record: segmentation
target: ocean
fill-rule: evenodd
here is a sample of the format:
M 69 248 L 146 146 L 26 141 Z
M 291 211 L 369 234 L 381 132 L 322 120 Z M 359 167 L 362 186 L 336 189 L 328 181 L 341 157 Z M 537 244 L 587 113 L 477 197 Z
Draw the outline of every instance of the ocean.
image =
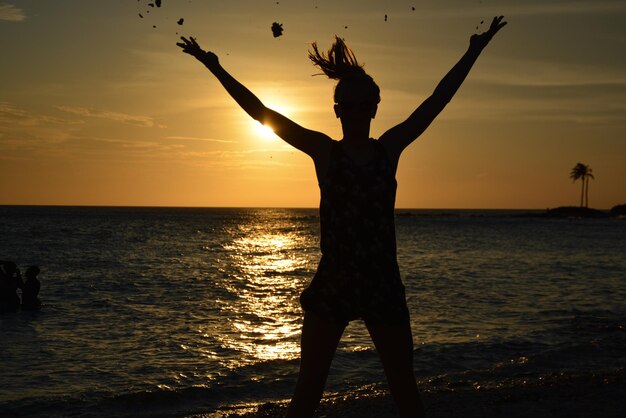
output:
M 318 209 L 123 208 L 117 207 L 0 207 L 0 260 L 14 260 L 23 271 L 33 263 L 40 267 L 42 310 L 0 315 L 0 416 L 181 416 L 209 413 L 225 406 L 289 399 L 297 375 L 302 312 L 297 299 L 312 277 L 320 257 Z M 468 386 L 484 388 L 523 385 L 527 379 L 555 379 L 593 374 L 599 376 L 622 372 L 626 363 L 626 221 L 617 219 L 552 219 L 526 215 L 533 211 L 398 210 L 396 220 L 399 264 L 406 290 L 414 337 L 416 374 L 421 390 L 432 391 Z M 328 393 L 339 393 L 375 386 L 384 388 L 385 376 L 364 324 L 358 321 L 348 325 L 336 355 L 327 384 Z

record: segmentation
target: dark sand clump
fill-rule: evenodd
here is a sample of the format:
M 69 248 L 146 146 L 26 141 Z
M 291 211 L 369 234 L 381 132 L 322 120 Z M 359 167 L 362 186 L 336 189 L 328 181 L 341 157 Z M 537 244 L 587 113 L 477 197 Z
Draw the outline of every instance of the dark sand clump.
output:
M 271 28 L 273 35 L 275 38 L 281 36 L 283 32 L 283 25 L 277 22 L 274 22 L 271 27 Z

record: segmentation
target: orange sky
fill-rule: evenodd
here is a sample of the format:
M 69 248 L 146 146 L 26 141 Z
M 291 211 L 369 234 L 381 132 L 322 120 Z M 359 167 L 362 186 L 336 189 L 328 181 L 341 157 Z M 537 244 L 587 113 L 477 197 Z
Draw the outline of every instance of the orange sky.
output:
M 399 165 L 397 208 L 540 208 L 579 204 L 580 185 L 569 180 L 570 169 L 580 161 L 592 167 L 595 177 L 590 186 L 590 206 L 604 208 L 626 202 L 626 5 L 623 1 L 458 0 L 396 1 L 212 1 L 164 0 L 161 8 L 152 8 L 143 0 L 41 2 L 9 0 L 0 4 L 0 185 L 3 191 L 0 204 L 316 207 L 320 198 L 310 158 L 263 131 L 230 98 L 206 69 L 174 46 L 179 35 L 195 35 L 202 46 L 219 54 L 221 64 L 265 102 L 301 124 L 340 139 L 340 126 L 332 111 L 332 81 L 311 75 L 317 72 L 305 56 L 311 42 L 316 40 L 326 49 L 335 33 L 345 38 L 382 89 L 382 101 L 371 131 L 375 137 L 407 117 L 429 94 L 466 49 L 469 38 L 483 19 L 487 23 L 495 14 L 504 14 L 509 23 L 485 51 L 455 98 L 423 136 L 406 150 Z M 269 26 L 275 21 L 283 23 L 284 35 L 274 39 Z

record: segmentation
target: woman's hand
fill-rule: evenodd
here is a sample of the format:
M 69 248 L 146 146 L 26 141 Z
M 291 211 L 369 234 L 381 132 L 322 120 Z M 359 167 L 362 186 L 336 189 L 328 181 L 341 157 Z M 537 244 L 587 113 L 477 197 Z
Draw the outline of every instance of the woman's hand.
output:
M 497 16 L 494 17 L 488 30 L 480 34 L 475 34 L 471 36 L 470 41 L 470 46 L 473 47 L 478 48 L 482 50 L 491 40 L 496 33 L 503 27 L 508 23 L 503 20 L 504 16 Z
M 181 37 L 182 42 L 178 42 L 177 45 L 182 48 L 183 52 L 191 55 L 203 63 L 210 68 L 214 66 L 218 65 L 218 59 L 217 55 L 213 53 L 208 51 L 204 51 L 193 37 L 185 38 L 186 37 Z

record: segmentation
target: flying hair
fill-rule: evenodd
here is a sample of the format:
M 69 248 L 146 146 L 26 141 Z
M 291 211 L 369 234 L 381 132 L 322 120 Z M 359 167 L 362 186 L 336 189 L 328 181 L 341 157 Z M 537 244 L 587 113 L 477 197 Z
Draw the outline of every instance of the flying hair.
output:
M 338 80 L 334 90 L 334 102 L 338 103 L 353 91 L 356 89 L 368 92 L 373 103 L 380 103 L 380 89 L 371 76 L 365 72 L 363 65 L 359 64 L 352 50 L 347 47 L 344 40 L 335 35 L 335 41 L 327 53 L 320 52 L 316 42 L 312 43 L 313 51 L 309 51 L 309 57 L 314 64 L 322 70 L 323 74 L 331 79 Z
M 359 64 L 352 50 L 348 48 L 343 39 L 335 35 L 335 41 L 327 53 L 320 52 L 316 42 L 312 43 L 313 51 L 309 51 L 309 57 L 316 67 L 321 69 L 324 74 L 331 79 L 340 80 L 348 76 L 366 74 L 362 65 Z

